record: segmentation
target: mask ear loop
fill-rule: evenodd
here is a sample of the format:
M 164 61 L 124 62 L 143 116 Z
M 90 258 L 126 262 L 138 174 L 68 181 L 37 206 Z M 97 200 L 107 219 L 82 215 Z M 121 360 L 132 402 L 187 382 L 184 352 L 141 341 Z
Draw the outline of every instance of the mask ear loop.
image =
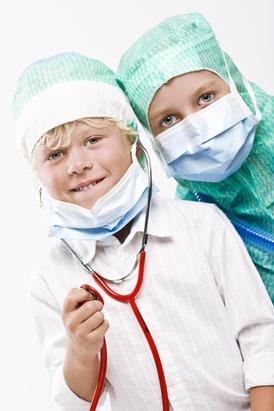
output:
M 138 162 L 140 165 L 139 159 L 139 155 L 142 151 L 140 145 L 140 139 L 139 134 L 140 136 L 139 128 L 136 120 L 133 120 L 126 122 L 127 126 L 132 128 L 136 133 L 136 134 L 130 148 L 132 161 L 134 163 Z
M 256 97 L 254 92 L 251 86 L 249 81 L 244 77 L 243 78 L 243 82 L 246 89 L 251 99 L 253 106 L 255 110 L 255 115 L 254 115 L 258 122 L 262 119 L 262 115 L 257 103 Z M 236 86 L 234 81 L 230 73 L 226 57 L 224 52 L 221 49 L 222 54 L 225 64 L 228 76 L 230 89 L 232 93 L 232 91 L 239 93 Z
M 155 139 L 152 135 L 148 130 L 144 129 L 144 127 L 139 123 L 138 122 L 138 127 L 140 139 L 140 140 L 142 144 L 142 140 L 145 141 L 149 140 L 150 143 L 155 154 L 157 158 L 160 162 L 165 173 L 168 178 L 172 177 L 169 169 L 165 159 L 163 155 L 156 142 L 157 136 Z
M 132 163 L 139 163 L 138 156 L 140 152 L 141 151 L 138 143 L 139 139 L 138 136 L 136 136 L 134 141 L 131 146 L 131 151 Z
M 38 203 L 40 208 L 42 209 L 44 208 L 42 198 L 42 189 L 41 185 L 38 189 Z
M 253 105 L 255 109 L 255 116 L 258 121 L 258 122 L 262 119 L 262 115 L 257 103 L 256 97 L 254 91 L 251 86 L 249 81 L 243 77 L 243 81 L 249 95 L 251 99 Z

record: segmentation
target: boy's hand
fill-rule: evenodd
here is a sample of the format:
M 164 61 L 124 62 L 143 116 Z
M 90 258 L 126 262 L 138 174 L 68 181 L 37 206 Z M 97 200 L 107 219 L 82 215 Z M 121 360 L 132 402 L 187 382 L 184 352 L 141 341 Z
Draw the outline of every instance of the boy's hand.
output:
M 104 319 L 104 315 L 102 312 L 103 304 L 98 300 L 94 300 L 89 292 L 82 288 L 73 288 L 68 294 L 64 302 L 62 312 L 62 318 L 68 334 L 68 350 L 80 360 L 84 362 L 90 360 L 94 360 L 101 348 L 103 343 L 103 339 L 110 324 Z

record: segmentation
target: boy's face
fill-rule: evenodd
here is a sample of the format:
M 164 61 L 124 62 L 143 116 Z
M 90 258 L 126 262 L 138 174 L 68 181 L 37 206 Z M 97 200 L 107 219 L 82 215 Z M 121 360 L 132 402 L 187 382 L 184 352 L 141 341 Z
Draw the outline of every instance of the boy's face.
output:
M 191 114 L 203 109 L 217 100 L 221 97 L 230 92 L 230 89 L 226 82 L 217 75 L 207 70 L 187 73 L 173 78 L 161 87 L 156 93 L 150 105 L 148 115 L 152 132 L 154 136 L 156 136 L 167 129 L 171 127 Z
M 53 150 L 43 145 L 38 146 L 34 152 L 34 167 L 40 180 L 44 185 L 49 194 L 55 199 L 79 205 L 85 208 L 91 208 L 98 199 L 103 196 L 112 189 L 125 173 L 132 162 L 131 153 L 130 149 L 131 145 L 126 135 L 116 126 L 109 125 L 103 128 L 96 128 L 82 124 L 74 127 L 71 137 L 71 144 L 67 147 L 62 147 Z

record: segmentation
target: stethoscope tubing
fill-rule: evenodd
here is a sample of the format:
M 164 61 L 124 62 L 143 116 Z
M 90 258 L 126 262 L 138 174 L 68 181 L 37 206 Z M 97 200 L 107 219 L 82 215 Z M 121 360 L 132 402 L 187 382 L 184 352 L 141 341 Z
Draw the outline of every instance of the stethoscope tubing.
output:
M 91 401 L 90 410 L 88 411 L 95 411 L 97 407 L 102 391 L 103 390 L 106 373 L 107 365 L 107 350 L 106 341 L 104 337 L 102 347 L 100 351 L 100 366 L 97 385 L 92 399 Z M 82 288 L 89 292 L 93 297 L 95 299 L 101 301 L 104 306 L 104 302 L 103 298 L 99 292 L 95 289 L 89 285 L 85 284 L 84 284 L 79 288 Z
M 152 178 L 150 158 L 145 148 L 141 144 L 140 147 L 144 153 L 147 162 L 148 182 L 148 193 L 147 208 L 145 218 L 143 238 L 141 248 L 137 256 L 138 260 L 138 275 L 136 284 L 132 292 L 128 294 L 119 294 L 110 288 L 108 284 L 104 280 L 98 273 L 94 271 L 92 267 L 84 263 L 80 256 L 76 252 L 65 239 L 61 239 L 66 246 L 79 261 L 102 289 L 111 297 L 117 301 L 129 303 L 149 345 L 157 371 L 161 392 L 163 411 L 169 411 L 169 404 L 166 380 L 161 360 L 155 342 L 142 316 L 136 303 L 135 299 L 142 285 L 143 279 L 146 253 L 145 249 L 148 237 L 147 230 L 152 192 Z M 90 411 L 95 411 L 104 386 L 107 364 L 107 350 L 106 341 L 104 337 L 102 348 L 100 352 L 100 365 L 98 381 L 90 406 Z M 84 284 L 81 287 L 86 289 L 104 304 L 103 299 L 99 292 L 89 285 Z
M 107 363 L 107 348 L 105 338 L 103 340 L 103 344 L 100 353 L 100 367 L 97 385 L 91 402 L 90 409 L 89 411 L 96 411 L 96 409 L 104 387 L 106 373 Z
M 138 322 L 149 345 L 157 371 L 161 392 L 163 411 L 169 411 L 169 404 L 167 388 L 165 376 L 161 360 L 155 342 L 142 316 L 136 303 L 135 299 L 141 287 L 143 280 L 146 253 L 143 249 L 139 255 L 139 266 L 137 282 L 132 292 L 128 294 L 119 294 L 110 288 L 106 282 L 102 278 L 99 274 L 93 271 L 91 275 L 104 291 L 112 298 L 121 302 L 125 302 L 129 303 Z M 95 411 L 100 396 L 103 389 L 106 372 L 107 354 L 106 343 L 104 338 L 103 346 L 101 350 L 101 361 L 98 382 L 91 404 L 90 411 Z M 99 300 L 103 301 L 96 289 L 92 289 L 94 293 L 98 294 Z

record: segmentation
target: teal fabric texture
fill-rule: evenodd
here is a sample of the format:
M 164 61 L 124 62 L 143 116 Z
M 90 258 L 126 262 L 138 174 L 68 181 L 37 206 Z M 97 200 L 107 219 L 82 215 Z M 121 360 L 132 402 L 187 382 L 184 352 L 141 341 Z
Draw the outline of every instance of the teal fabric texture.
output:
M 49 58 L 37 61 L 25 69 L 17 81 L 16 90 L 13 102 L 13 109 L 15 118 L 17 118 L 22 108 L 30 99 L 44 90 L 50 87 L 60 83 L 72 81 L 97 81 L 117 86 L 116 77 L 113 71 L 104 64 L 98 60 L 84 56 L 75 52 L 68 52 L 49 57 Z

